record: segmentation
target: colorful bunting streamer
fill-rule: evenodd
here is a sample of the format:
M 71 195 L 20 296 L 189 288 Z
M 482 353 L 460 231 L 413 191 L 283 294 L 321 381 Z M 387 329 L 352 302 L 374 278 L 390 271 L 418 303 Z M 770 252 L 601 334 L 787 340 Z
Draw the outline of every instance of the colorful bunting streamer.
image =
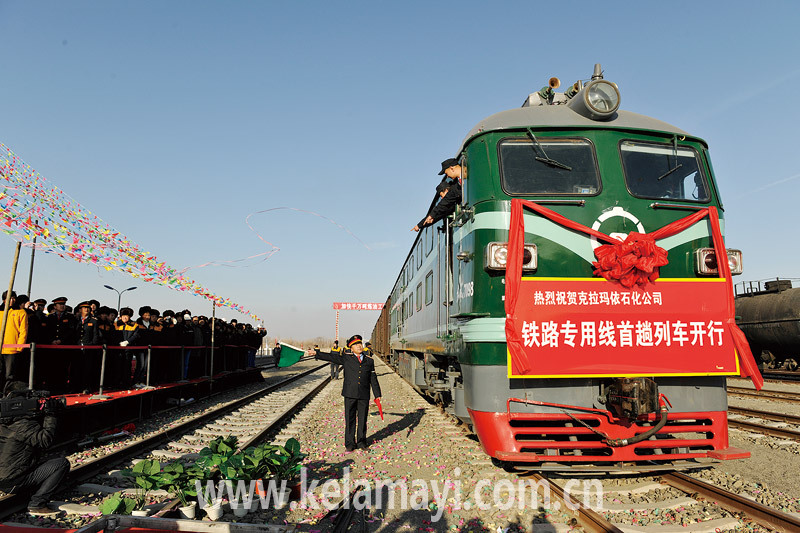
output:
M 5 145 L 0 142 L 0 229 L 25 246 L 108 270 L 115 270 L 143 280 L 202 297 L 221 307 L 225 307 L 250 316 L 256 321 L 262 320 L 243 306 L 213 293 L 183 275 L 186 269 L 179 271 L 167 265 L 116 230 L 43 177 Z

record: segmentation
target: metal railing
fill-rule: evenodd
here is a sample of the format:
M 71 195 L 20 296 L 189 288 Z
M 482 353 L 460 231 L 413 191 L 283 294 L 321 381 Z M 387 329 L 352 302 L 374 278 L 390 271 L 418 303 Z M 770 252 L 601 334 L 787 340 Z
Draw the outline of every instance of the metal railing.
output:
M 25 376 L 21 375 L 25 357 L 29 358 L 27 381 L 29 388 L 46 388 L 55 394 L 78 393 L 84 390 L 97 391 L 94 399 L 109 398 L 104 394 L 111 388 L 118 390 L 130 390 L 136 382 L 147 388 L 166 383 L 185 383 L 188 379 L 206 378 L 227 372 L 255 366 L 256 347 L 242 345 L 202 346 L 173 345 L 164 346 L 144 345 L 139 346 L 93 345 L 55 345 L 31 343 L 5 346 L 8 348 L 23 348 L 15 355 L 19 360 L 15 362 L 15 379 L 25 382 Z

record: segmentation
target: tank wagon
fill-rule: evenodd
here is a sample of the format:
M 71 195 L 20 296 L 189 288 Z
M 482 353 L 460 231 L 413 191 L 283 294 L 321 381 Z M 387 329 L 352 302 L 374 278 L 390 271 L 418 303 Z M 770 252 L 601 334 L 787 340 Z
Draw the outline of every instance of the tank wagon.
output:
M 777 279 L 772 281 L 745 284 L 737 285 L 736 304 L 737 323 L 745 334 L 754 355 L 767 366 L 773 368 L 784 368 L 788 370 L 797 370 L 800 359 L 800 288 L 793 288 L 791 279 Z
M 621 94 L 596 65 L 590 81 L 579 81 L 560 94 L 556 77 L 540 91 L 529 95 L 520 108 L 499 112 L 479 122 L 467 135 L 456 154 L 462 165 L 463 201 L 452 216 L 420 231 L 402 266 L 372 336 L 376 348 L 408 382 L 471 426 L 486 453 L 497 461 L 540 470 L 658 468 L 694 465 L 699 458 L 730 459 L 747 457 L 750 453 L 728 447 L 726 376 L 742 374 L 761 379 L 743 336 L 735 326 L 731 275 L 741 273 L 742 256 L 739 250 L 726 250 L 722 238 L 721 204 L 705 140 L 656 119 L 618 109 Z

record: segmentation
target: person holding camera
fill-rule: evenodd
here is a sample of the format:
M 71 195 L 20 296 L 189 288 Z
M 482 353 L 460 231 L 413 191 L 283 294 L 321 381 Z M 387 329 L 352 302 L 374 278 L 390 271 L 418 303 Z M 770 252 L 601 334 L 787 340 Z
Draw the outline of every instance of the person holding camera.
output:
M 0 418 L 0 490 L 16 494 L 25 493 L 32 493 L 28 506 L 28 513 L 34 516 L 51 516 L 59 513 L 47 507 L 51 496 L 69 471 L 69 463 L 66 458 L 60 457 L 40 462 L 40 456 L 53 442 L 57 424 L 56 411 L 60 405 L 58 400 L 50 398 L 45 401 L 41 410 L 36 409 L 32 412 L 16 416 Z M 3 401 L 7 401 L 28 396 L 30 391 L 20 382 L 16 382 Z

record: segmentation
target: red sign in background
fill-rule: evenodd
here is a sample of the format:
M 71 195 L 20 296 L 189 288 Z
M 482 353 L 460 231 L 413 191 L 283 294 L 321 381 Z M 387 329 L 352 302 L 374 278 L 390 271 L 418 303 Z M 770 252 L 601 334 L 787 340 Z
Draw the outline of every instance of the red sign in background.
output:
M 660 279 L 646 288 L 626 288 L 599 278 L 522 278 L 512 326 L 522 338 L 522 350 L 527 362 L 527 371 L 515 368 L 509 355 L 509 377 L 570 377 L 698 375 L 733 375 L 739 373 L 738 361 L 729 329 L 726 325 L 727 307 L 725 279 L 679 280 Z
M 338 310 L 382 310 L 385 304 L 381 303 L 376 303 L 354 302 L 333 302 L 333 309 Z

